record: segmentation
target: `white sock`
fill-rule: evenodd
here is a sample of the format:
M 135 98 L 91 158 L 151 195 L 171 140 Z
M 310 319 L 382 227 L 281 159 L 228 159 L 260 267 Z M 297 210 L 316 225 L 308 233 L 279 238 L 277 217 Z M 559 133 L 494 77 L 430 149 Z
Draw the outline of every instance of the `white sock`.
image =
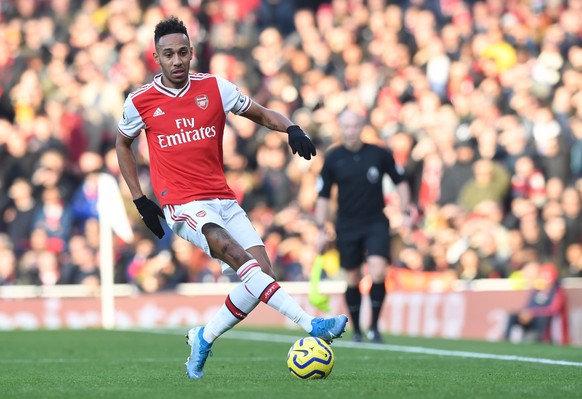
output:
M 241 283 L 232 290 L 226 298 L 224 303 L 218 312 L 206 325 L 203 332 L 203 337 L 207 342 L 212 343 L 220 336 L 240 322 L 258 305 L 259 300 L 250 293 L 244 284 Z
M 245 263 L 238 269 L 237 273 L 252 295 L 281 313 L 305 329 L 309 333 L 312 329 L 311 321 L 315 318 L 309 315 L 300 307 L 298 303 L 285 292 L 274 279 L 262 271 L 258 262 L 254 259 Z

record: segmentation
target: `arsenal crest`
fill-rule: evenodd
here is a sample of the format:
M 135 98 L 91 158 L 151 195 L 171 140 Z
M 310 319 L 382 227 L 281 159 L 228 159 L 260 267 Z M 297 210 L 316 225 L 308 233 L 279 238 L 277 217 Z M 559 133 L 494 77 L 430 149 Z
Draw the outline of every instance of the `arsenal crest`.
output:
M 203 110 L 204 110 L 208 107 L 209 101 L 207 95 L 200 95 L 196 97 L 195 102 L 196 100 L 196 105 Z

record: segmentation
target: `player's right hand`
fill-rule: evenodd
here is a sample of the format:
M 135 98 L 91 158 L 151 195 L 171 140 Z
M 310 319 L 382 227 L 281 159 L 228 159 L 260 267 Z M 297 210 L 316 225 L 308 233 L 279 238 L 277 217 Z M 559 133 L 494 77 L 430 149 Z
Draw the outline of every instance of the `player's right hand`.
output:
M 309 138 L 303 131 L 300 127 L 296 125 L 292 125 L 287 128 L 288 137 L 288 141 L 293 153 L 293 154 L 298 153 L 302 157 L 310 161 L 312 155 L 315 156 L 316 154 L 316 150 L 315 146 Z
M 143 221 L 146 225 L 157 237 L 161 239 L 165 233 L 162 226 L 160 221 L 160 217 L 165 220 L 164 214 L 162 210 L 156 203 L 149 199 L 145 195 L 133 201 L 137 208 L 141 216 Z

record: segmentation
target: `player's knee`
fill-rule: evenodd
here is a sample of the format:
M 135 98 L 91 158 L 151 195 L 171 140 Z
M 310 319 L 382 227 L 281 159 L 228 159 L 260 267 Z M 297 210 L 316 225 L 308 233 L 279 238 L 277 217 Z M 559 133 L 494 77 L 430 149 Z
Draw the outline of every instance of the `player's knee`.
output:
M 371 279 L 373 283 L 379 283 L 385 281 L 387 270 L 387 262 L 385 258 L 377 255 L 373 255 L 368 257 L 367 261 L 368 265 L 368 272 Z
M 378 270 L 380 271 L 370 272 L 370 278 L 372 281 L 372 283 L 381 283 L 385 281 L 386 277 L 386 272 L 384 271 Z
M 225 262 L 231 266 L 244 264 L 253 257 L 230 235 L 226 229 L 214 223 L 208 223 L 203 226 L 202 231 L 206 238 L 212 256 Z

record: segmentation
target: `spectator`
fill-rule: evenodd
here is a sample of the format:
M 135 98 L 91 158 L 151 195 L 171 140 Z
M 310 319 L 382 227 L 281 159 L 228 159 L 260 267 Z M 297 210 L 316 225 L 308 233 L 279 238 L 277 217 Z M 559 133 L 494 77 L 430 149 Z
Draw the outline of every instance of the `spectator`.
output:
M 22 258 L 33 247 L 41 251 L 49 231 L 30 227 L 31 201 L 22 182 L 32 181 L 32 199 L 40 209 L 45 189 L 59 187 L 65 208 L 75 208 L 75 222 L 66 241 L 86 230 L 90 247 L 98 251 L 94 192 L 82 156 L 90 151 L 119 182 L 138 241 L 151 239 L 151 233 L 142 234 L 139 215 L 135 212 L 110 146 L 124 97 L 157 74 L 150 34 L 158 20 L 171 14 L 185 16 L 196 54 L 189 66 L 193 71 L 214 73 L 235 82 L 244 93 L 284 110 L 309 131 L 320 153 L 339 142 L 335 126 L 338 112 L 349 104 L 371 120 L 364 136 L 388 144 L 412 188 L 413 200 L 425 208 L 414 226 L 399 226 L 399 216 L 394 216 L 394 259 L 412 242 L 422 256 L 425 269 L 445 269 L 458 262 L 460 243 L 473 240 L 475 215 L 484 213 L 481 199 L 493 199 L 501 208 L 503 224 L 523 247 L 507 255 L 501 230 L 490 220 L 499 259 L 509 262 L 508 272 L 518 271 L 534 252 L 542 259 L 563 259 L 555 266 L 568 275 L 572 263 L 567 250 L 581 241 L 579 199 L 582 194 L 582 96 L 580 92 L 582 53 L 578 2 L 562 2 L 556 7 L 520 6 L 526 18 L 517 17 L 511 2 L 445 2 L 439 10 L 430 2 L 414 2 L 405 7 L 387 2 L 318 1 L 314 2 L 225 1 L 97 2 L 62 1 L 7 1 L 0 20 L 0 231 L 8 233 L 18 269 L 10 284 L 20 281 Z M 270 243 L 275 268 L 293 264 L 291 278 L 304 278 L 314 252 L 314 243 L 293 222 L 291 228 L 278 222 L 291 214 L 303 223 L 309 216 L 317 195 L 316 186 L 322 159 L 316 156 L 309 165 L 299 160 L 282 159 L 265 132 L 245 118 L 229 118 L 224 145 L 226 176 L 238 199 Z M 213 263 L 202 257 L 191 263 L 177 257 L 171 239 L 163 239 L 153 252 L 170 251 L 174 267 L 187 267 L 190 281 L 217 281 Z M 136 144 L 139 177 L 145 190 L 150 194 L 149 153 L 144 139 Z M 493 182 L 480 187 L 473 175 L 473 163 L 493 160 Z M 119 243 L 115 248 L 120 270 L 115 281 L 125 281 L 123 261 L 134 252 L 132 245 Z M 281 242 L 294 244 L 283 248 L 302 248 L 300 257 L 275 259 Z M 560 235 L 559 218 L 565 222 L 564 245 L 550 241 L 547 231 Z M 57 258 L 66 279 L 69 243 L 62 243 L 64 250 Z M 291 6 L 294 10 L 281 18 L 263 12 Z M 510 180 L 509 191 L 497 190 Z M 466 210 L 459 210 L 455 203 L 466 204 Z M 478 192 L 489 186 L 485 198 Z M 448 237 L 441 243 L 437 231 Z
M 175 259 L 175 263 L 176 269 L 180 269 L 182 270 L 175 273 L 180 275 L 180 279 L 185 279 L 181 282 L 214 282 L 216 279 L 212 272 L 210 264 L 212 260 L 203 251 L 196 247 L 191 245 L 186 241 L 176 236 L 172 242 L 172 252 Z
M 455 143 L 455 159 L 453 164 L 446 166 L 442 174 L 440 191 L 439 204 L 443 205 L 457 202 L 460 193 L 464 185 L 472 179 L 473 175 L 473 165 L 476 156 L 475 149 L 476 144 L 474 139 L 468 139 L 459 141 Z
M 565 274 L 565 270 L 566 266 L 565 261 L 565 254 L 567 243 L 565 242 L 566 228 L 566 224 L 564 218 L 560 216 L 554 216 L 543 221 L 542 240 L 543 249 L 541 257 L 543 261 L 552 263 L 556 265 L 560 274 Z
M 38 210 L 38 205 L 32 194 L 32 187 L 29 182 L 21 178 L 17 178 L 9 188 L 8 193 L 11 202 L 3 211 L 2 218 L 0 221 L 0 231 L 5 232 L 13 243 L 16 256 L 20 256 L 23 252 L 29 248 L 29 241 L 31 236 L 35 216 Z
M 57 253 L 65 250 L 72 233 L 73 223 L 73 215 L 71 209 L 67 206 L 63 199 L 59 189 L 56 187 L 48 187 L 43 190 L 41 205 L 36 211 L 32 225 L 34 229 L 41 229 L 47 233 L 47 249 Z
M 566 275 L 568 277 L 582 277 L 582 244 L 578 243 L 574 243 L 567 247 L 566 252 L 566 258 L 568 269 Z
M 529 342 L 544 342 L 548 341 L 548 330 L 552 317 L 560 315 L 563 309 L 565 298 L 565 294 L 561 285 L 557 269 L 553 264 L 547 263 L 546 264 L 536 265 L 537 272 L 527 304 L 515 313 L 510 315 L 507 324 L 505 334 L 505 339 L 516 343 L 516 339 L 513 336 L 513 331 L 515 327 L 521 327 L 522 340 Z
M 479 274 L 484 277 L 489 278 L 501 278 L 507 276 L 506 263 L 502 255 L 494 236 L 491 228 L 482 228 L 471 236 L 470 241 L 470 245 L 477 250 L 479 261 Z
M 570 127 L 572 132 L 571 155 L 571 168 L 573 178 L 578 178 L 582 177 L 582 118 L 578 117 L 572 117 L 570 120 Z M 580 52 L 582 53 L 582 49 Z
M 582 242 L 582 201 L 580 195 L 574 187 L 566 187 L 562 193 L 560 206 L 564 214 L 565 226 L 566 230 L 564 240 L 566 245 Z
M 459 196 L 459 202 L 469 211 L 473 210 L 478 203 L 484 200 L 491 200 L 503 204 L 508 193 L 509 180 L 509 176 L 506 170 L 492 161 L 483 159 L 476 162 L 473 167 L 474 178 L 469 181 L 462 186 Z
M 157 254 L 147 259 L 139 277 L 137 285 L 143 292 L 150 293 L 170 290 L 174 290 L 179 283 L 186 282 L 186 272 L 173 261 L 170 251 L 162 251 Z
M 43 286 L 51 286 L 61 282 L 61 275 L 59 259 L 57 254 L 48 250 L 35 251 L 37 252 L 29 251 L 22 257 L 20 266 L 21 272 L 25 272 L 25 274 L 21 276 L 22 282 L 26 282 L 27 284 Z
M 551 110 L 546 107 L 540 107 L 535 114 L 532 133 L 534 138 L 537 151 L 540 156 L 541 164 L 546 179 L 559 178 L 564 183 L 570 180 L 570 152 L 566 150 L 567 146 L 565 137 L 559 124 L 556 120 Z
M 37 154 L 35 154 L 27 148 L 26 138 L 18 130 L 15 126 L 3 124 L 0 124 L 3 138 L 1 163 L 2 167 L 0 175 L 2 178 L 2 187 L 5 191 L 9 188 L 17 177 L 30 177 L 35 172 L 35 168 L 34 164 Z
M 0 234 L 0 286 L 19 284 L 17 273 L 17 258 L 14 252 L 11 247 L 9 238 L 6 236 Z
M 72 171 L 67 166 L 65 155 L 59 151 L 50 149 L 41 154 L 35 167 L 34 172 L 30 178 L 36 190 L 35 194 L 41 196 L 45 189 L 50 189 L 54 188 L 58 189 L 61 199 L 67 203 L 69 202 L 76 188 L 77 180 Z
M 543 245 L 542 238 L 542 229 L 537 216 L 537 213 L 533 214 L 527 214 L 520 218 L 519 225 L 520 230 L 522 235 L 524 239 L 524 244 L 525 248 L 532 249 L 541 254 L 545 254 L 545 249 Z
M 423 160 L 424 156 L 435 149 L 434 142 L 430 139 L 426 139 L 417 144 L 413 136 L 407 133 L 399 131 L 385 138 L 387 145 L 392 151 L 396 164 L 403 168 L 405 176 L 411 187 L 411 198 L 415 203 L 418 201 L 423 169 Z
M 270 132 L 265 135 L 262 145 L 259 146 L 257 153 L 257 161 L 258 165 L 257 176 L 261 184 L 260 190 L 264 195 L 266 199 L 266 205 L 275 210 L 280 210 L 287 206 L 297 196 L 297 189 L 291 181 L 287 172 L 288 157 L 287 144 L 278 133 Z
M 488 273 L 487 271 L 483 271 L 480 262 L 479 256 L 476 250 L 472 249 L 469 249 L 460 256 L 458 264 L 456 268 L 458 278 L 464 281 L 471 281 L 477 279 L 486 278 Z
M 511 179 L 511 187 L 510 196 L 512 199 L 517 197 L 531 199 L 536 206 L 541 206 L 545 200 L 545 178 L 542 172 L 535 167 L 534 161 L 531 157 L 523 155 L 516 159 L 514 173 Z
M 84 152 L 79 159 L 79 168 L 82 181 L 73 194 L 71 200 L 71 208 L 74 221 L 76 227 L 81 227 L 81 232 L 86 221 L 91 218 L 98 219 L 97 201 L 98 199 L 98 184 L 99 174 L 103 168 L 104 159 L 100 154 L 91 152 Z
M 156 246 L 153 240 L 149 239 L 142 239 L 136 244 L 135 252 L 131 258 L 127 260 L 125 268 L 126 272 L 126 281 L 134 283 L 138 283 L 148 260 L 155 255 Z
M 100 277 L 98 260 L 95 252 L 88 244 L 85 238 L 76 234 L 71 239 L 69 245 L 69 258 L 62 269 L 62 282 L 66 284 L 81 284 L 87 286 L 88 289 L 93 290 L 97 289 Z
M 497 124 L 497 127 L 499 131 L 499 144 L 505 149 L 505 157 L 503 161 L 504 165 L 510 173 L 514 174 L 517 160 L 522 157 L 528 157 L 535 161 L 536 157 L 536 153 L 530 147 L 529 139 L 524 124 L 514 115 L 510 114 L 508 115 L 501 116 Z

